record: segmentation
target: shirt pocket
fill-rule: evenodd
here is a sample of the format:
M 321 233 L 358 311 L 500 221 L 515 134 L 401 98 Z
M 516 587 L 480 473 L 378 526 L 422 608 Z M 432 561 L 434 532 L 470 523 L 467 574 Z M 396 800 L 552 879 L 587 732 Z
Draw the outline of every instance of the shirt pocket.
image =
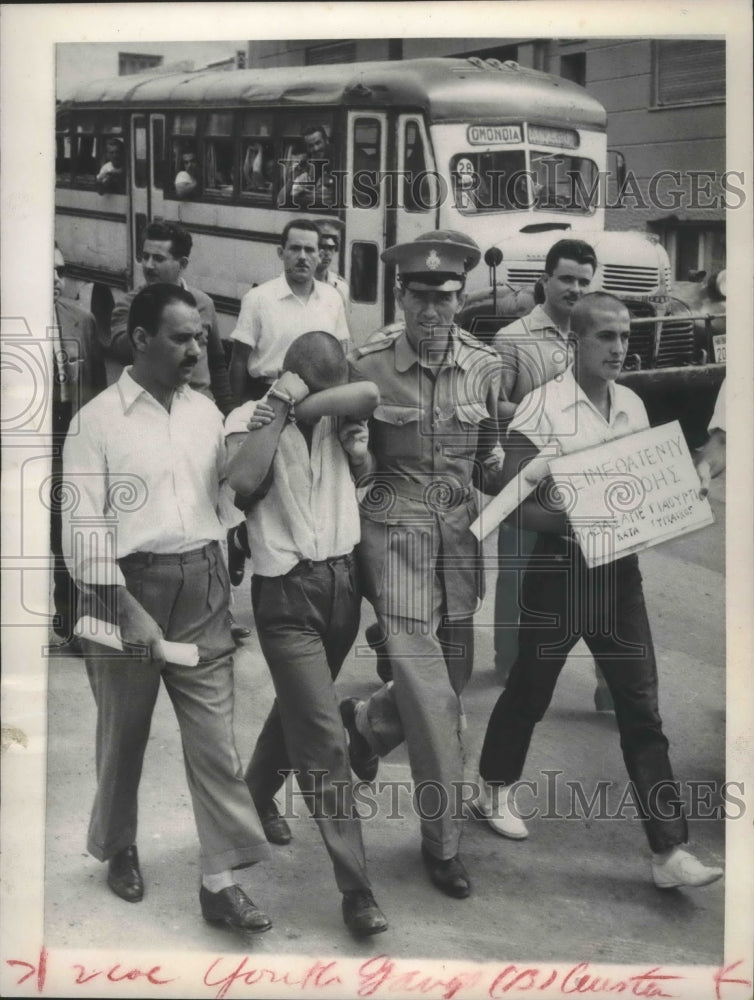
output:
M 373 414 L 373 419 L 392 426 L 400 427 L 418 422 L 422 416 L 423 408 L 419 406 L 407 404 L 401 404 L 381 403 L 376 408 Z

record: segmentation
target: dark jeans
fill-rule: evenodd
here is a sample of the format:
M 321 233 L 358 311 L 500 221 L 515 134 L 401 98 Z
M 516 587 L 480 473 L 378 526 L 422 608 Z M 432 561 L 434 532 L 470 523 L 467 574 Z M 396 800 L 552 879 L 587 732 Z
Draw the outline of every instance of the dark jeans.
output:
M 518 656 L 489 720 L 480 761 L 480 777 L 493 784 L 511 784 L 521 777 L 534 727 L 542 719 L 550 703 L 557 679 L 569 653 L 580 637 L 585 640 L 605 678 L 613 698 L 624 760 L 644 813 L 643 823 L 651 848 L 657 852 L 687 841 L 687 829 L 668 755 L 668 745 L 658 707 L 658 681 L 653 643 L 645 607 L 637 556 L 629 556 L 602 567 L 588 570 L 576 544 L 543 533 L 538 539 L 523 581 Z
M 354 641 L 359 627 L 361 597 L 357 587 L 353 556 L 317 562 L 302 562 L 283 577 L 252 577 L 252 603 L 260 644 L 272 677 L 277 696 L 258 739 L 245 778 L 255 804 L 261 809 L 274 797 L 291 769 L 296 770 L 297 783 L 317 824 L 332 861 L 340 891 L 369 887 L 359 819 L 354 813 L 349 756 L 334 682 Z

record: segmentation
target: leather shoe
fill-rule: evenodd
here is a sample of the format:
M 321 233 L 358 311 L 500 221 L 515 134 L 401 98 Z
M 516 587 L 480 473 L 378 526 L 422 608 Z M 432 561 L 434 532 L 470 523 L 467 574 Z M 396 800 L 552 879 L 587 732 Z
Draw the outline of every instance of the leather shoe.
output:
M 278 845 L 287 845 L 292 839 L 291 831 L 287 822 L 279 813 L 274 802 L 270 802 L 263 807 L 256 807 L 262 827 L 268 842 Z
M 132 845 L 118 852 L 109 859 L 107 882 L 111 890 L 122 899 L 129 902 L 139 902 L 143 897 L 144 887 L 143 879 L 140 871 L 136 845 Z
M 368 742 L 359 731 L 356 724 L 355 714 L 358 698 L 349 698 L 340 702 L 340 714 L 349 739 L 349 754 L 352 771 L 363 781 L 373 781 L 377 775 L 379 764 L 379 758 L 373 751 Z
M 200 889 L 200 902 L 203 918 L 210 923 L 223 923 L 232 928 L 254 933 L 262 933 L 269 930 L 272 924 L 268 916 L 260 910 L 256 906 L 239 885 L 235 884 L 213 894 L 202 885 Z
M 367 889 L 357 889 L 343 892 L 342 907 L 343 919 L 349 931 L 358 936 L 365 936 L 377 934 L 387 930 L 388 923 L 378 906 L 371 891 Z
M 439 859 L 429 853 L 422 844 L 422 857 L 430 878 L 434 885 L 447 895 L 456 898 L 465 898 L 469 896 L 471 891 L 470 879 L 466 870 L 458 855 L 446 860 Z
M 231 635 L 235 643 L 237 643 L 244 639 L 249 638 L 252 634 L 252 629 L 238 623 L 231 617 L 230 624 Z

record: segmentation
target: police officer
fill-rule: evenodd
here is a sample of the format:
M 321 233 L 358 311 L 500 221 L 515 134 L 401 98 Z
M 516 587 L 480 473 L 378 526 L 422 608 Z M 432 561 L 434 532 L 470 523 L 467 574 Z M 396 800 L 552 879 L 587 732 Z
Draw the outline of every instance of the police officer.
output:
M 361 541 L 358 552 L 365 592 L 375 608 L 394 678 L 365 702 L 349 699 L 340 704 L 349 737 L 352 768 L 360 778 L 374 778 L 378 760 L 405 739 L 415 785 L 414 803 L 421 820 L 422 855 L 432 882 L 448 895 L 462 899 L 470 894 L 470 879 L 458 855 L 462 826 L 460 797 L 463 777 L 461 696 L 473 664 L 472 616 L 482 595 L 483 573 L 477 541 L 468 528 L 478 512 L 473 485 L 497 490 L 499 474 L 492 451 L 497 439 L 496 407 L 501 375 L 500 357 L 453 323 L 463 305 L 466 274 L 480 259 L 479 247 L 465 235 L 451 231 L 434 231 L 384 251 L 382 260 L 399 268 L 395 296 L 405 322 L 352 352 L 352 375 L 378 384 L 381 400 L 370 422 L 370 451 L 355 473 L 357 486 L 368 488 L 361 502 Z

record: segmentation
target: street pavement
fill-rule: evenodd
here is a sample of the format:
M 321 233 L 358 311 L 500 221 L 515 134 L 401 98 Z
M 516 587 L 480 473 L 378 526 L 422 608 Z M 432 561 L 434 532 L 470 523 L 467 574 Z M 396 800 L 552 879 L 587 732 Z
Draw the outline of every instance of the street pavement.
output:
M 475 887 L 469 900 L 444 898 L 429 882 L 419 858 L 418 822 L 403 791 L 398 799 L 403 818 L 390 818 L 390 798 L 378 794 L 379 813 L 362 824 L 375 895 L 391 924 L 388 932 L 365 942 L 354 941 L 344 927 L 330 864 L 314 823 L 291 788 L 288 797 L 296 814 L 291 845 L 272 848 L 271 860 L 240 873 L 241 884 L 273 918 L 273 930 L 252 942 L 253 955 L 449 957 L 478 963 L 518 958 L 538 962 L 580 960 L 607 963 L 719 964 L 723 957 L 725 883 L 703 889 L 660 891 L 652 884 L 646 840 L 629 807 L 617 819 L 585 817 L 572 809 L 566 781 L 579 782 L 590 797 L 600 780 L 609 781 L 609 811 L 617 811 L 626 782 L 614 717 L 594 712 L 594 673 L 584 646 L 579 645 L 564 669 L 549 712 L 536 730 L 524 777 L 539 782 L 539 794 L 519 801 L 540 808 L 526 841 L 515 842 L 498 837 L 483 820 L 468 820 L 461 851 Z M 147 892 L 138 906 L 118 900 L 105 885 L 106 868 L 86 853 L 86 828 L 94 787 L 94 706 L 81 659 L 55 655 L 49 661 L 45 905 L 46 947 L 233 953 L 249 948 L 226 931 L 202 922 L 198 904 L 198 850 L 177 725 L 164 689 L 156 707 L 141 786 L 139 848 Z M 641 555 L 647 601 L 658 655 L 661 707 L 677 779 L 721 783 L 725 778 L 724 481 L 713 483 L 714 525 Z M 473 781 L 486 722 L 501 686 L 492 665 L 494 568 L 489 559 L 488 596 L 478 615 L 475 671 L 465 694 L 467 777 Z M 245 765 L 272 699 L 272 685 L 255 634 L 237 650 L 236 740 Z M 362 633 L 338 680 L 341 696 L 369 694 L 379 683 Z M 700 818 L 691 821 L 691 844 L 705 862 L 724 863 L 724 822 Z M 380 780 L 405 783 L 410 775 L 405 750 L 400 747 L 381 763 Z M 233 596 L 236 620 L 252 625 L 247 578 Z M 374 620 L 365 602 L 362 627 Z

